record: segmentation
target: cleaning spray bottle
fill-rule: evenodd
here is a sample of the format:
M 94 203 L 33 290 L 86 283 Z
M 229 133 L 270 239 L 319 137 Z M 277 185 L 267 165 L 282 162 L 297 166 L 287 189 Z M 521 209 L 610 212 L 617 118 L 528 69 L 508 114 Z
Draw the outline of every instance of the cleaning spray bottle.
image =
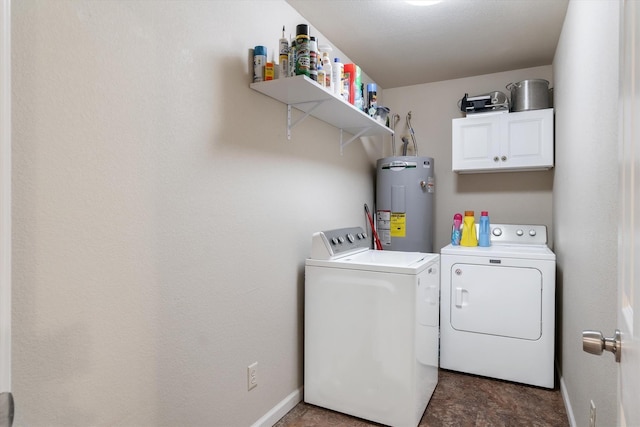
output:
M 474 247 L 478 245 L 475 223 L 474 211 L 465 211 L 465 215 L 463 221 L 462 233 L 460 245 L 470 247 Z
M 453 218 L 453 222 L 451 238 L 451 244 L 454 245 L 460 245 L 461 235 L 461 227 L 463 218 L 461 214 L 460 213 L 456 213 Z

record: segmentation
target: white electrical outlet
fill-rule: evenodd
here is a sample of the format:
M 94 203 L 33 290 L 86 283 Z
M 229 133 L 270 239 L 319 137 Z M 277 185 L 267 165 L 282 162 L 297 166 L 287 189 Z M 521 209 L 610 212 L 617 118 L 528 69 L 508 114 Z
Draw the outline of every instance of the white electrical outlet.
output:
M 250 390 L 254 388 L 258 385 L 257 370 L 258 366 L 258 362 L 254 362 L 247 367 L 247 378 L 248 390 Z
M 595 404 L 592 399 L 590 402 L 590 409 L 589 426 L 592 427 L 596 427 L 596 409 Z

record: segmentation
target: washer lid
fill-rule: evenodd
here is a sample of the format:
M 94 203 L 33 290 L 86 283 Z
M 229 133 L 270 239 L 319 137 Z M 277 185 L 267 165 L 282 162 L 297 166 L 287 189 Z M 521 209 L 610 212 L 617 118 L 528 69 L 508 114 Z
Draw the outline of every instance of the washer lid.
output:
M 331 260 L 322 260 L 306 259 L 306 265 L 310 265 L 359 270 L 373 271 L 406 274 L 416 274 L 422 271 L 430 264 L 439 260 L 439 254 L 413 252 L 367 250 Z
M 441 249 L 441 255 L 448 255 L 469 256 L 480 257 L 513 258 L 537 260 L 555 260 L 557 256 L 545 245 L 513 244 L 494 244 L 489 247 L 474 247 L 454 246 L 450 244 Z

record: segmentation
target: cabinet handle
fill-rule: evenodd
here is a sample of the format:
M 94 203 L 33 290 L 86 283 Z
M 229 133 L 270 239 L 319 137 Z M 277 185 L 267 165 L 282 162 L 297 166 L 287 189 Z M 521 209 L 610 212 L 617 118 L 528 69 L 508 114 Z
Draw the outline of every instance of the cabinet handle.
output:
M 507 159 L 507 157 L 506 156 L 502 156 L 501 159 L 502 161 L 506 161 Z
M 496 156 L 493 158 L 494 162 L 498 162 L 500 160 L 498 156 Z

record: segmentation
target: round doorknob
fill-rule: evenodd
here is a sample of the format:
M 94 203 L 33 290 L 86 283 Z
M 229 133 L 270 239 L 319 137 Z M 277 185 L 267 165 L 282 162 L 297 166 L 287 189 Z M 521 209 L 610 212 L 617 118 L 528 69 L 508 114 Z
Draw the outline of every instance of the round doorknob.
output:
M 621 334 L 619 330 L 616 330 L 613 338 L 605 338 L 600 331 L 586 330 L 582 332 L 583 340 L 583 351 L 591 354 L 600 355 L 605 351 L 609 351 L 614 354 L 616 362 L 620 362 L 621 354 Z

